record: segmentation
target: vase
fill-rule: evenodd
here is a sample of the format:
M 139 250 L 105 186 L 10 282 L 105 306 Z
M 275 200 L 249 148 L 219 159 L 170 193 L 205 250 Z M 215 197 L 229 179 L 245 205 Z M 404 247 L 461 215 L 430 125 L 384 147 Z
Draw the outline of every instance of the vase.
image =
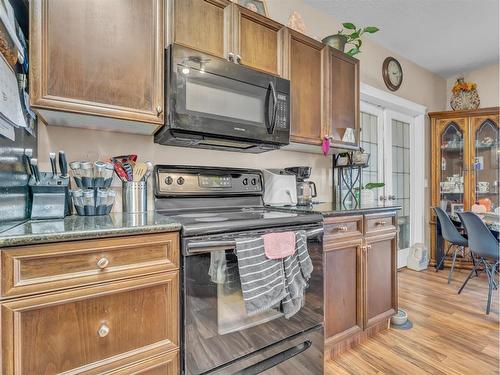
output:
M 345 45 L 347 42 L 347 37 L 343 35 L 337 35 L 332 35 L 328 36 L 323 39 L 322 40 L 323 43 L 328 45 L 343 52 L 344 52 Z
M 464 77 L 458 78 L 454 87 L 454 91 L 456 87 L 460 90 L 453 92 L 450 102 L 450 105 L 453 110 L 468 110 L 477 109 L 480 104 L 480 100 L 479 95 L 476 88 L 470 89 L 464 89 L 463 87 L 469 85 L 464 82 Z M 471 86 L 475 88 L 475 85 Z

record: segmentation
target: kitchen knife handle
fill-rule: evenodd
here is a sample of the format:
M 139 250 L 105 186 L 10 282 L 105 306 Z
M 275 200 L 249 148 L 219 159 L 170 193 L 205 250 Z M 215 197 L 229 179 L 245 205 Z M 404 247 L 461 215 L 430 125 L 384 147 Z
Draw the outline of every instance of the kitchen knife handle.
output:
M 59 165 L 62 178 L 63 177 L 67 177 L 68 175 L 68 166 L 66 158 L 65 153 L 64 151 L 59 151 Z

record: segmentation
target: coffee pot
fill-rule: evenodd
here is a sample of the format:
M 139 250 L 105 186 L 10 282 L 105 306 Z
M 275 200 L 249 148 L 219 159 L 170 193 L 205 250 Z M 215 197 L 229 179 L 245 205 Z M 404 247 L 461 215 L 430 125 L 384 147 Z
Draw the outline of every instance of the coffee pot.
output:
M 296 175 L 297 185 L 297 205 L 303 206 L 307 206 L 312 204 L 312 199 L 317 196 L 317 191 L 315 183 L 311 181 L 305 181 L 310 177 L 311 171 L 311 167 L 300 166 L 302 167 L 295 167 L 285 168 L 285 171 Z

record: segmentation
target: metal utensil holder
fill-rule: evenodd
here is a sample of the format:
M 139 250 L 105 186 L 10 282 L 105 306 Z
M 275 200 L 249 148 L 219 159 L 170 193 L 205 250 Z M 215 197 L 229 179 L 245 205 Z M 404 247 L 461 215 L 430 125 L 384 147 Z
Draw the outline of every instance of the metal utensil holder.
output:
M 147 212 L 147 181 L 123 181 L 122 186 L 122 211 L 125 213 Z
M 72 214 L 72 208 L 69 190 L 69 178 L 54 177 L 52 173 L 46 172 L 40 172 L 40 180 L 38 183 L 33 176 L 30 178 L 29 183 L 32 203 L 31 210 L 31 219 L 51 219 L 64 218 L 64 217 Z

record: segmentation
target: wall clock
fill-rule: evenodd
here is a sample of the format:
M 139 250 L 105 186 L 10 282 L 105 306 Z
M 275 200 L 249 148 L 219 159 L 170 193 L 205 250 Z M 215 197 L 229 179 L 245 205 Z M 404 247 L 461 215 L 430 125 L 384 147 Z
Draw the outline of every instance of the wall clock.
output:
M 384 81 L 387 87 L 392 91 L 398 90 L 402 83 L 403 79 L 403 71 L 401 66 L 399 62 L 395 58 L 391 57 L 387 57 L 384 61 L 382 70 L 383 76 Z

